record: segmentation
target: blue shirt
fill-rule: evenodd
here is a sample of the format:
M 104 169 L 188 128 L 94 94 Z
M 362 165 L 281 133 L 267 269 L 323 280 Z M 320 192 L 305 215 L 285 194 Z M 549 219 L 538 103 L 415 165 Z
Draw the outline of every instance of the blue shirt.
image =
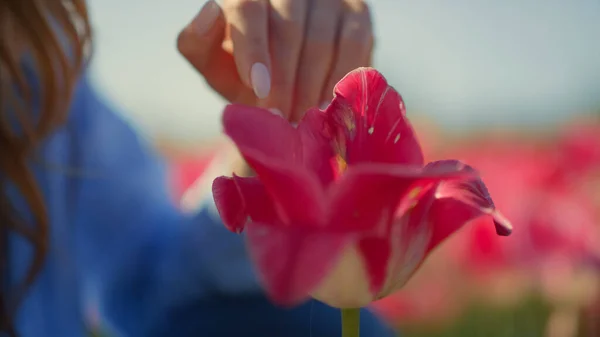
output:
M 20 307 L 16 319 L 17 328 L 23 337 L 80 337 L 86 334 L 85 313 L 90 307 L 97 308 L 102 322 L 115 334 L 127 336 L 238 336 L 292 336 L 299 331 L 301 336 L 308 336 L 311 330 L 297 330 L 299 325 L 327 335 L 338 333 L 339 320 L 330 318 L 338 312 L 321 304 L 310 303 L 292 311 L 273 307 L 265 301 L 245 253 L 243 238 L 226 231 L 214 213 L 203 207 L 197 214 L 187 215 L 178 210 L 169 194 L 163 164 L 139 136 L 93 90 L 84 78 L 77 87 L 67 123 L 46 140 L 32 166 L 47 206 L 50 225 L 50 245 L 44 266 Z M 10 283 L 21 282 L 32 260 L 32 246 L 20 237 L 12 233 L 9 238 Z M 394 334 L 366 313 L 364 330 L 381 336 Z M 19 211 L 27 220 L 28 212 L 25 203 L 13 187 L 8 186 L 9 195 Z M 320 315 L 312 321 L 310 313 Z

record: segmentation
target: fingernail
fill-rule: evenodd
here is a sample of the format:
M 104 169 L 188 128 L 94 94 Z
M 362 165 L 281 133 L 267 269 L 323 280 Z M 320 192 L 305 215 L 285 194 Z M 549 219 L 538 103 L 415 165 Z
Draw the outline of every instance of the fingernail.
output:
M 271 87 L 271 80 L 270 76 L 269 71 L 265 65 L 261 63 L 255 63 L 251 68 L 250 77 L 251 83 L 255 94 L 259 99 L 263 99 L 268 97 Z
M 219 5 L 213 0 L 207 1 L 198 14 L 192 21 L 191 26 L 195 33 L 199 35 L 205 35 L 213 26 L 216 20 L 219 16 L 221 10 Z
M 281 110 L 274 108 L 270 108 L 272 109 L 268 109 L 269 111 L 275 115 L 282 117 L 283 117 L 283 115 L 281 111 Z

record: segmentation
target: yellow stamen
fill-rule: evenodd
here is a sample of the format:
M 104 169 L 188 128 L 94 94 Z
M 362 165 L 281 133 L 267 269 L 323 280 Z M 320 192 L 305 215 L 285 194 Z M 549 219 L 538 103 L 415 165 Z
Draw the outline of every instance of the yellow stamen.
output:
M 348 131 L 353 132 L 356 127 L 354 119 L 352 114 L 351 112 L 349 113 L 344 114 L 342 118 L 345 125 Z
M 343 173 L 347 168 L 347 163 L 343 157 L 339 154 L 336 157 L 337 167 L 338 165 L 338 171 L 339 173 Z
M 420 187 L 415 187 L 408 193 L 408 197 L 411 199 L 415 199 L 420 193 L 422 190 L 422 188 Z

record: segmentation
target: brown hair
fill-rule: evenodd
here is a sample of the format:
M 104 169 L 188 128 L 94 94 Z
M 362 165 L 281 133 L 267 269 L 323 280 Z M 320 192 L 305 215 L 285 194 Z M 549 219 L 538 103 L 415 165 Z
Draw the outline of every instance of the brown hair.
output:
M 0 245 L 1 278 L 6 280 L 8 264 L 8 234 L 12 233 L 23 237 L 32 245 L 34 253 L 32 262 L 24 279 L 16 285 L 5 284 L 4 289 L 0 289 L 0 331 L 13 336 L 17 335 L 14 325 L 14 314 L 26 290 L 32 283 L 43 265 L 48 246 L 49 225 L 44 200 L 29 166 L 31 155 L 40 141 L 65 120 L 72 92 L 80 72 L 88 59 L 91 36 L 85 0 L 0 0 L 0 186 L 0 231 L 3 241 Z M 34 224 L 26 224 L 13 209 L 6 191 L 8 183 L 17 189 L 25 200 L 33 217 Z M 25 59 L 31 62 L 35 75 L 35 89 L 31 78 L 26 77 L 23 65 Z M 34 106 L 33 101 L 40 102 Z

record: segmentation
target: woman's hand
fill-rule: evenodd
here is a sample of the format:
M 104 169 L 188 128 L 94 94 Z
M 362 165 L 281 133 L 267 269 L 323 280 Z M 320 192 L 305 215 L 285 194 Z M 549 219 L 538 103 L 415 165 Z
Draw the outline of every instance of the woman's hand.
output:
M 357 67 L 370 65 L 373 46 L 373 31 L 368 7 L 363 0 L 222 0 L 222 8 L 212 0 L 207 2 L 194 20 L 180 34 L 177 47 L 185 57 L 204 77 L 210 86 L 229 101 L 278 110 L 291 121 L 298 121 L 307 108 L 328 103 L 332 96 L 333 86 L 348 72 Z

